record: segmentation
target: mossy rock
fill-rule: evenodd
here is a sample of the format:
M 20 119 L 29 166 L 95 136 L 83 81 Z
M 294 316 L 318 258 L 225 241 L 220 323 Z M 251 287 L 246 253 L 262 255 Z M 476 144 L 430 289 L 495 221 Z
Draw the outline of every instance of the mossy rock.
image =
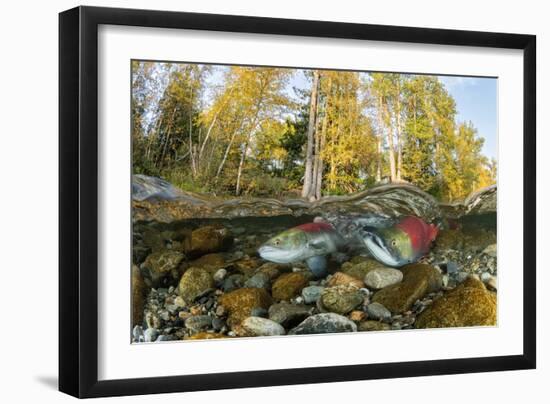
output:
M 358 288 L 362 288 L 365 286 L 363 281 L 356 278 L 348 274 L 341 272 L 335 272 L 330 279 L 327 284 L 328 287 L 343 285 L 352 285 Z
M 179 295 L 183 298 L 186 303 L 190 304 L 196 299 L 214 288 L 214 282 L 211 274 L 207 271 L 201 268 L 191 267 L 181 277 L 179 284 Z
M 309 273 L 303 272 L 293 272 L 279 276 L 274 282 L 272 286 L 272 292 L 273 298 L 277 301 L 285 300 L 289 300 L 294 297 L 298 295 L 301 291 L 308 283 L 310 278 Z
M 252 315 L 252 310 L 256 308 L 262 308 L 267 310 L 273 301 L 270 295 L 265 289 L 257 288 L 241 288 L 222 295 L 219 299 L 219 304 L 225 308 L 229 314 L 227 324 L 232 328 L 240 324 L 241 321 Z
M 265 273 L 270 278 L 268 279 L 273 280 L 278 277 L 281 273 L 290 271 L 293 268 L 287 264 L 280 264 L 268 262 L 261 265 L 257 270 L 257 272 Z
M 142 274 L 146 282 L 153 287 L 166 286 L 167 284 L 176 282 L 179 274 L 178 267 L 185 257 L 184 253 L 172 250 L 162 250 L 150 254 L 142 265 Z
M 496 294 L 486 290 L 482 282 L 472 277 L 470 277 L 464 282 L 435 301 L 416 319 L 415 328 L 471 327 L 472 326 L 496 326 L 497 308 Z
M 233 244 L 234 239 L 230 231 L 222 226 L 204 226 L 192 231 L 190 243 L 186 247 L 186 253 L 191 257 L 198 257 L 207 254 L 227 251 Z
M 356 286 L 350 285 L 338 285 L 340 286 L 329 287 L 324 289 L 321 295 L 320 300 L 321 307 L 326 311 L 341 314 L 346 314 L 350 312 L 358 306 L 362 304 L 364 300 L 364 297 L 361 291 Z
M 224 255 L 220 253 L 212 253 L 204 255 L 199 258 L 187 263 L 187 262 L 182 263 L 179 269 L 182 274 L 187 268 L 192 267 L 201 268 L 207 271 L 213 275 L 217 270 L 226 266 L 225 259 Z
M 435 241 L 434 248 L 435 251 L 458 250 L 462 249 L 464 241 L 464 236 L 461 230 L 455 229 L 447 229 L 445 230 L 440 230 Z
M 386 287 L 380 290 L 374 294 L 372 301 L 380 303 L 393 313 L 401 313 L 410 309 L 416 300 L 423 298 L 426 294 L 437 291 L 442 287 L 442 278 L 440 272 L 432 266 L 427 264 L 416 263 L 408 265 L 402 268 L 403 278 L 402 282 L 397 284 Z
M 262 264 L 262 261 L 256 258 L 250 257 L 246 257 L 233 263 L 234 268 L 239 272 L 248 277 L 252 276 Z
M 474 228 L 464 232 L 464 248 L 469 251 L 480 252 L 490 245 L 497 243 L 496 232 L 480 228 Z
M 361 257 L 354 257 L 352 261 L 344 263 L 341 268 L 340 271 L 357 279 L 362 282 L 367 274 L 374 269 L 383 266 L 382 264 L 375 260 L 367 258 Z M 357 263 L 353 263 L 354 259 L 361 262 Z M 358 260 L 357 258 L 362 258 L 362 260 Z

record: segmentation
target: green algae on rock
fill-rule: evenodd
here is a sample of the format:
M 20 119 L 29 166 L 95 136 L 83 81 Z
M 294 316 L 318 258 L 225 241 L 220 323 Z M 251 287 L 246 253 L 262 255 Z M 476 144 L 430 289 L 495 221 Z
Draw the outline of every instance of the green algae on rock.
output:
M 162 286 L 167 282 L 177 278 L 178 274 L 178 267 L 185 257 L 183 253 L 171 250 L 161 250 L 150 254 L 142 265 L 142 273 L 147 283 L 154 287 Z
M 305 286 L 307 286 L 310 277 L 308 273 L 304 272 L 293 272 L 280 275 L 274 282 L 272 286 L 272 294 L 273 298 L 277 301 L 285 300 L 289 300 L 294 297 L 298 295 Z
M 227 323 L 232 328 L 237 325 L 243 320 L 252 315 L 252 310 L 256 308 L 262 308 L 267 310 L 272 303 L 272 299 L 265 289 L 255 288 L 241 288 L 222 295 L 219 299 L 219 303 L 228 311 L 229 315 Z
M 350 285 L 341 285 L 337 286 L 325 288 L 321 294 L 320 301 L 320 306 L 324 311 L 333 312 L 339 314 L 346 314 L 350 312 L 355 308 L 363 303 L 364 299 L 364 295 L 356 286 Z
M 403 281 L 400 283 L 385 287 L 374 294 L 372 301 L 380 303 L 393 313 L 401 313 L 409 310 L 416 301 L 422 298 L 427 294 L 439 290 L 442 286 L 442 278 L 440 272 L 432 266 L 427 264 L 418 263 L 408 265 L 401 268 L 403 275 Z
M 188 303 L 192 303 L 197 298 L 203 295 L 214 288 L 214 283 L 212 275 L 207 271 L 201 268 L 191 267 L 181 277 L 179 284 L 179 295 Z
M 467 327 L 476 326 L 492 326 L 496 325 L 497 308 L 496 305 L 496 294 L 487 290 L 482 282 L 471 276 L 464 282 L 435 301 L 416 319 L 415 328 Z

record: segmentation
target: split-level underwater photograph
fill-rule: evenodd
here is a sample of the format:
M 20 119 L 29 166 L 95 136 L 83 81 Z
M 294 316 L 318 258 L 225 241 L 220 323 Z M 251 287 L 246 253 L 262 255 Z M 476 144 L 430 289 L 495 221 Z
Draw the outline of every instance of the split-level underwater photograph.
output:
M 497 326 L 497 78 L 279 67 L 250 66 L 135 60 L 131 62 L 132 203 L 131 343 L 335 333 L 410 332 L 420 329 Z

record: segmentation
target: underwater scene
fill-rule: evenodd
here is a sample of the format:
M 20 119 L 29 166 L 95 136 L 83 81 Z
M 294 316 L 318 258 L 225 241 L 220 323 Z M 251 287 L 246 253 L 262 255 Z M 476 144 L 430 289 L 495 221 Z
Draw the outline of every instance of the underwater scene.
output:
M 352 332 L 376 332 L 453 327 L 497 326 L 496 79 L 346 71 L 142 61 L 132 60 L 132 196 L 131 343 Z

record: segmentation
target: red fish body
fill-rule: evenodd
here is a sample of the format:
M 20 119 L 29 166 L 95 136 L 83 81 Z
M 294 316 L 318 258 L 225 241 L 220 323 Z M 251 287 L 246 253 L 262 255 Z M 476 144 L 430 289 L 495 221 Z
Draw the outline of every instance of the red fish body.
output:
M 412 216 L 407 216 L 400 219 L 392 226 L 381 228 L 374 228 L 370 227 L 364 229 L 363 240 L 368 249 L 375 258 L 386 265 L 395 267 L 399 267 L 416 261 L 428 253 L 433 242 L 437 236 L 439 228 L 435 225 L 426 223 L 422 219 Z

